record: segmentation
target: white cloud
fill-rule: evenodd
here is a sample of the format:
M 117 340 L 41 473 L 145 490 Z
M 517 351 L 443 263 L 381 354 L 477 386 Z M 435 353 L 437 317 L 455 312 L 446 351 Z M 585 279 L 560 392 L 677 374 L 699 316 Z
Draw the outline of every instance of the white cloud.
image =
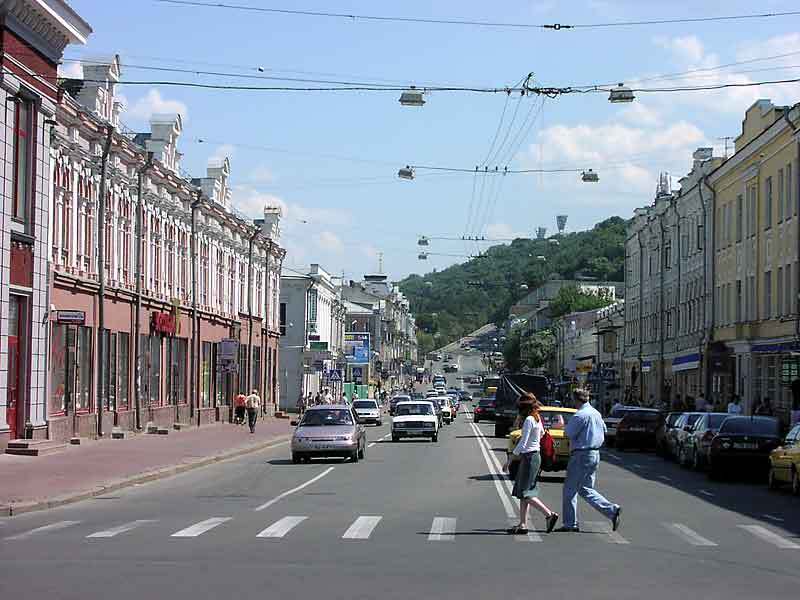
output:
M 513 226 L 506 223 L 494 223 L 486 225 L 486 238 L 497 239 L 512 239 L 529 237 L 533 234 L 516 230 Z
M 69 61 L 58 65 L 57 72 L 59 77 L 74 79 L 83 79 L 83 70 L 82 63 L 78 61 L 73 62 Z
M 163 98 L 158 90 L 154 88 L 149 91 L 146 95 L 138 100 L 128 109 L 127 114 L 133 117 L 147 122 L 153 114 L 166 113 L 178 113 L 185 121 L 188 116 L 188 110 L 186 105 L 181 101 Z
M 671 38 L 662 36 L 658 36 L 653 40 L 656 44 L 672 52 L 675 58 L 682 63 L 696 63 L 701 61 L 705 55 L 703 43 L 694 35 L 680 36 Z
M 214 152 L 210 158 L 209 156 L 209 162 L 221 162 L 226 158 L 231 159 L 234 157 L 236 150 L 234 146 L 229 144 L 222 144 L 216 148 Z
M 268 193 L 260 192 L 252 188 L 245 186 L 233 186 L 232 204 L 237 209 L 247 216 L 253 218 L 263 218 L 263 210 L 265 206 L 280 206 L 283 212 L 284 218 L 288 216 L 289 211 L 287 203 L 279 197 Z
M 344 245 L 341 239 L 335 233 L 326 230 L 315 236 L 316 244 L 319 248 L 325 252 L 332 252 L 337 254 L 342 253 L 344 249 Z
M 258 183 L 262 184 L 274 182 L 275 178 L 273 173 L 270 168 L 264 165 L 260 165 L 251 171 L 250 175 L 249 180 L 254 183 Z

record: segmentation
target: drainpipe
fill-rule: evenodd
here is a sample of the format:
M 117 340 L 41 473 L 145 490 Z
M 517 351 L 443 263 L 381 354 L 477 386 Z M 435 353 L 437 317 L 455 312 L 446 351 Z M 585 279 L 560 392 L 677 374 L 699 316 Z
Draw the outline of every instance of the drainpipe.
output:
M 642 357 L 643 351 L 643 337 L 644 329 L 642 313 L 644 301 L 643 291 L 644 267 L 643 256 L 644 245 L 641 236 L 641 231 L 637 231 L 637 240 L 639 248 L 639 299 L 638 320 L 639 330 L 638 334 L 639 342 L 638 356 L 639 368 L 640 399 L 639 397 L 640 404 L 643 399 L 643 395 L 644 391 L 643 386 L 643 361 Z
M 248 335 L 248 344 L 247 373 L 245 379 L 247 383 L 246 389 L 252 391 L 252 347 L 253 329 L 252 302 L 253 294 L 252 285 L 253 257 L 255 240 L 259 233 L 257 227 L 249 238 L 248 261 L 248 274 L 247 279 L 248 297 L 247 304 L 249 328 Z
M 106 137 L 101 160 L 101 176 L 98 201 L 98 274 L 99 287 L 98 292 L 98 319 L 97 332 L 98 380 L 96 394 L 97 420 L 97 437 L 103 437 L 103 402 L 105 389 L 104 385 L 105 375 L 105 351 L 104 324 L 105 268 L 106 251 L 105 244 L 106 223 L 105 218 L 106 210 L 107 164 L 112 142 L 114 129 L 112 125 L 106 125 Z
M 789 116 L 790 111 L 800 108 L 800 103 L 794 105 L 791 109 L 784 112 L 783 117 L 792 129 L 797 138 L 797 167 L 794 174 L 795 180 L 795 210 L 800 202 L 800 136 L 797 136 L 798 128 L 792 121 Z M 800 341 L 800 282 L 796 281 L 795 286 L 798 291 L 794 300 L 797 307 L 795 311 L 795 335 L 798 341 Z M 800 211 L 798 211 L 797 218 L 797 256 L 798 264 L 800 265 Z M 800 276 L 800 267 L 795 271 Z
M 664 294 L 664 282 L 666 266 L 664 258 L 665 231 L 664 220 L 664 215 L 659 216 L 660 242 L 661 256 L 659 257 L 660 263 L 660 296 L 659 300 L 660 326 L 659 330 L 660 346 L 660 356 L 659 360 L 660 364 L 659 373 L 659 398 L 663 405 L 664 384 L 665 380 L 664 374 L 665 368 L 664 360 L 665 338 Z
M 137 172 L 137 196 L 138 200 L 135 227 L 135 263 L 136 285 L 134 348 L 135 364 L 134 398 L 135 412 L 135 427 L 137 431 L 142 429 L 141 420 L 141 354 L 140 341 L 142 298 L 142 231 L 144 214 L 143 197 L 143 183 L 145 172 L 153 166 L 153 152 L 148 152 L 144 165 Z
M 715 213 L 716 191 L 708 182 L 708 175 L 704 173 L 699 184 L 698 189 L 703 216 L 703 232 L 704 236 L 703 245 L 704 251 L 703 264 L 704 284 L 703 311 L 702 309 L 704 333 L 702 342 L 703 350 L 701 354 L 701 373 L 703 373 L 703 393 L 707 403 L 711 397 L 711 373 L 709 357 L 710 353 L 710 345 L 714 337 L 714 333 L 716 310 L 716 296 L 712 287 L 711 294 L 711 300 L 710 323 L 706 313 L 706 309 L 708 294 L 708 252 L 709 254 L 707 208 L 703 193 L 703 186 L 707 187 L 711 193 L 709 201 L 713 217 Z M 711 278 L 712 284 L 716 279 L 716 269 L 714 255 L 716 247 L 716 228 L 712 228 L 710 248 L 711 258 Z
M 192 299 L 191 303 L 192 315 L 192 351 L 190 355 L 191 360 L 190 369 L 191 373 L 190 398 L 190 420 L 197 413 L 198 424 L 200 419 L 198 387 L 199 377 L 199 365 L 200 361 L 199 350 L 197 292 L 197 210 L 202 203 L 202 192 L 198 190 L 196 200 L 191 203 L 191 233 L 190 248 Z

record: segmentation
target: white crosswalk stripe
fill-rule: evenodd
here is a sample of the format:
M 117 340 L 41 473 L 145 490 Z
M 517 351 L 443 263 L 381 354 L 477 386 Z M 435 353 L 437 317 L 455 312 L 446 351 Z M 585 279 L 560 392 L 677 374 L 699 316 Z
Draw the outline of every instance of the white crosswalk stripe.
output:
M 686 525 L 679 523 L 664 523 L 665 527 L 692 545 L 702 547 L 716 547 L 718 544 L 704 537 Z
M 256 537 L 263 538 L 282 538 L 293 529 L 309 517 L 304 516 L 287 516 L 277 521 L 259 533 Z
M 451 541 L 455 538 L 454 534 L 456 530 L 457 519 L 448 517 L 436 517 L 433 520 L 428 538 L 429 541 Z
M 110 529 L 99 531 L 86 536 L 86 537 L 91 539 L 100 538 L 111 538 L 123 533 L 130 531 L 142 525 L 156 522 L 156 520 L 148 520 L 135 520 Z
M 359 516 L 341 537 L 344 539 L 368 539 L 375 528 L 381 520 L 382 516 Z
M 542 537 L 535 531 L 530 530 L 526 535 L 516 535 L 512 536 L 515 541 L 522 542 L 543 542 Z
M 800 545 L 760 525 L 739 525 L 738 527 L 748 532 L 762 540 L 782 549 L 800 549 Z
M 196 537 L 232 519 L 229 517 L 215 517 L 204 520 L 172 534 L 171 537 L 186 538 L 191 538 Z
M 7 540 L 20 540 L 29 538 L 41 534 L 61 530 L 79 523 L 81 521 L 68 520 L 56 522 L 30 530 L 4 538 Z
M 629 544 L 630 542 L 619 533 L 612 531 L 610 523 L 599 522 L 595 521 L 590 521 L 582 524 L 582 530 L 592 533 L 600 533 L 607 534 L 603 537 L 610 543 L 619 544 Z

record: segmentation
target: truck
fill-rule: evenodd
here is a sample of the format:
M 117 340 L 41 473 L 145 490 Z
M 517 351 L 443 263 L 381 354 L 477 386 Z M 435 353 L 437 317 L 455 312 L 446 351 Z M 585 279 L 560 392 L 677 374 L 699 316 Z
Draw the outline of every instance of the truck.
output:
M 522 373 L 504 374 L 494 380 L 498 380 L 495 402 L 495 422 L 494 437 L 503 438 L 507 436 L 518 414 L 518 403 L 522 395 L 527 392 L 534 394 L 543 404 L 548 390 L 548 382 L 546 377 L 539 375 L 534 375 Z

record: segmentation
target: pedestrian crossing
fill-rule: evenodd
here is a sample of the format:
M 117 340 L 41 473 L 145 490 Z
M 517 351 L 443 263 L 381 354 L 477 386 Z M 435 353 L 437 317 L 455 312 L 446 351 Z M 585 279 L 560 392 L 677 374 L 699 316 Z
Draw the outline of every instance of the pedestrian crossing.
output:
M 702 533 L 685 523 L 671 522 L 653 523 L 653 529 L 636 529 L 632 535 L 612 531 L 608 521 L 583 521 L 580 530 L 587 535 L 570 535 L 567 539 L 579 539 L 583 542 L 595 539 L 610 544 L 625 546 L 639 543 L 652 545 L 654 537 L 664 538 L 664 531 L 675 542 L 701 549 L 722 549 L 727 546 L 734 547 L 746 542 L 753 547 L 771 548 L 779 550 L 800 550 L 798 538 L 773 526 L 754 523 L 740 523 L 723 530 L 720 535 L 739 535 L 736 539 L 724 542 L 713 535 Z M 187 539 L 213 536 L 217 532 L 234 525 L 235 521 L 233 516 L 214 516 L 186 525 L 170 534 L 158 519 L 139 519 L 118 524 L 99 530 L 86 530 L 91 525 L 77 520 L 62 520 L 7 535 L 1 541 L 47 540 L 49 536 L 62 535 L 100 541 L 121 538 L 145 530 L 147 535 L 165 535 L 171 538 Z M 271 522 L 265 522 L 255 537 L 279 540 L 291 538 L 304 528 L 312 528 L 313 535 L 330 536 L 330 522 L 326 519 L 326 528 L 320 532 L 319 520 L 309 515 L 288 515 Z M 455 542 L 460 534 L 467 538 L 477 536 L 488 530 L 459 525 L 458 517 L 435 515 L 426 530 L 413 532 L 420 537 L 423 533 L 428 542 Z M 350 541 L 366 541 L 380 536 L 388 521 L 381 515 L 360 515 L 342 525 L 335 537 Z M 515 542 L 546 542 L 551 537 L 532 528 L 527 535 L 507 537 Z M 307 531 L 301 537 L 307 540 Z M 493 538 L 501 531 L 495 530 Z

